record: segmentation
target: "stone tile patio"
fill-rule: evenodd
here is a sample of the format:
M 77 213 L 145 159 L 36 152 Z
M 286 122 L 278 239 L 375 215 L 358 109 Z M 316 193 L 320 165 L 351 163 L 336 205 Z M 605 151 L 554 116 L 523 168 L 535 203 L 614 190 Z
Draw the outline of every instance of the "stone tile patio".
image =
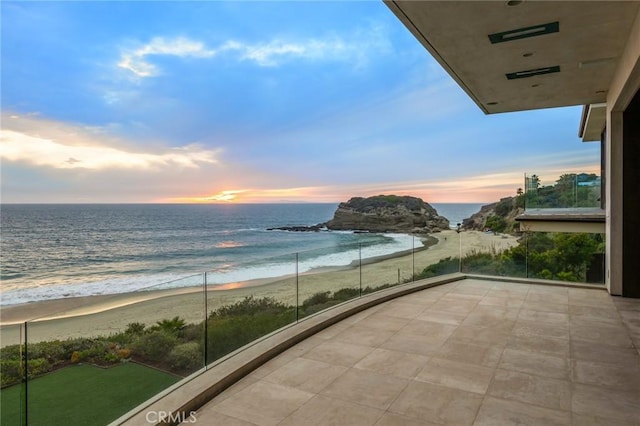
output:
M 640 425 L 640 300 L 612 297 L 602 290 L 466 279 L 413 293 L 363 311 L 314 335 L 263 365 L 209 402 L 197 412 L 198 423 L 229 425 L 545 425 Z

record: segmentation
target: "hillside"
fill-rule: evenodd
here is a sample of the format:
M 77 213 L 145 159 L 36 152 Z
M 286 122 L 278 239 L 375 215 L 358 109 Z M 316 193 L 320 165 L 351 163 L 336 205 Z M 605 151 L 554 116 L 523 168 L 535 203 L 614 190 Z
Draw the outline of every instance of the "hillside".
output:
M 523 213 L 522 201 L 521 197 L 506 197 L 497 202 L 482 206 L 480 210 L 469 218 L 463 220 L 462 229 L 475 230 L 483 231 L 489 229 L 496 232 L 514 233 L 519 231 L 519 225 L 514 218 Z

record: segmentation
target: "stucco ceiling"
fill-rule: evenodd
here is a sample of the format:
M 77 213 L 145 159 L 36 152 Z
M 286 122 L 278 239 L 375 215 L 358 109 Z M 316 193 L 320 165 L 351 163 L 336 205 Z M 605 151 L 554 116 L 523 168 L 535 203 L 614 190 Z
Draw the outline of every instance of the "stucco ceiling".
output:
M 612 1 L 524 1 L 515 6 L 508 6 L 506 1 L 385 1 L 387 5 L 423 45 L 486 113 L 494 113 L 573 105 L 581 105 L 605 102 L 607 91 L 640 5 L 639 1 L 616 2 Z M 541 25 L 556 22 L 558 31 L 526 38 L 509 37 L 508 41 L 493 44 L 488 37 L 492 34 L 530 28 L 524 34 L 537 31 Z M 560 71 L 509 80 L 507 74 L 539 69 L 547 73 L 554 66 L 558 66 Z

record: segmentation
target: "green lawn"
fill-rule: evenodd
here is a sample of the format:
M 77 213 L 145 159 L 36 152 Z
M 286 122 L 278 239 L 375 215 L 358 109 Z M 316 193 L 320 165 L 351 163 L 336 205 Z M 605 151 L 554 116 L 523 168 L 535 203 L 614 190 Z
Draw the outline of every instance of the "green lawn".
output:
M 28 391 L 28 423 L 35 426 L 42 425 L 50 426 L 57 425 L 105 425 L 179 380 L 180 378 L 163 372 L 133 363 L 128 363 L 107 369 L 84 365 L 68 367 L 29 382 Z M 17 426 L 21 424 L 20 408 L 21 388 L 19 384 L 1 391 L 1 426 Z

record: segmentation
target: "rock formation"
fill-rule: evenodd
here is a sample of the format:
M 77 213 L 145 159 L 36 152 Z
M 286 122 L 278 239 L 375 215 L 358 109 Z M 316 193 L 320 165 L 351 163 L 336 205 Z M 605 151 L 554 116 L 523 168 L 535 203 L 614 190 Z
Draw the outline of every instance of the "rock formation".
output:
M 268 231 L 277 230 L 287 231 L 294 232 L 318 232 L 326 229 L 324 224 L 316 224 L 318 225 L 306 226 L 286 226 L 270 228 L 267 228 Z
M 491 218 L 499 218 L 504 220 L 504 232 L 510 233 L 518 230 L 519 226 L 515 220 L 515 217 L 523 213 L 524 209 L 518 206 L 518 197 L 506 197 L 497 202 L 482 206 L 480 210 L 468 218 L 463 220 L 462 229 L 477 230 L 483 231 L 492 226 L 487 226 L 487 221 L 492 222 Z M 494 224 L 497 221 L 493 220 Z
M 355 197 L 345 203 L 341 203 L 335 213 L 333 219 L 324 224 L 329 230 L 346 230 L 380 232 L 415 233 L 431 233 L 449 229 L 449 221 L 438 214 L 434 208 L 419 198 L 407 196 L 380 195 L 367 198 Z

